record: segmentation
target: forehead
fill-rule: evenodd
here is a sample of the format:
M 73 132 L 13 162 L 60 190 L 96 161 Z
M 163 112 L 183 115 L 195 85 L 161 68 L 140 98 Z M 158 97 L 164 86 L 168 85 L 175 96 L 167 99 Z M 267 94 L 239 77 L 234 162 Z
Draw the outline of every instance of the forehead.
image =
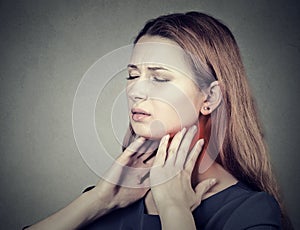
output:
M 140 66 L 138 65 L 149 66 L 158 66 L 173 69 L 182 73 L 188 76 L 192 76 L 192 69 L 189 60 L 188 56 L 183 49 L 174 42 L 167 39 L 147 37 L 148 38 L 143 38 L 134 46 L 130 60 L 129 66 L 131 65 Z

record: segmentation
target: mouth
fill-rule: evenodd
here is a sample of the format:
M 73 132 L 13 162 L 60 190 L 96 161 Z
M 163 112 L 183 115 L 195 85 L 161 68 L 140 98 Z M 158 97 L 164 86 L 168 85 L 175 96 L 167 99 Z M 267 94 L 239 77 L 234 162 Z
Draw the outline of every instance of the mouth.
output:
M 135 121 L 141 121 L 151 116 L 151 114 L 141 109 L 137 108 L 133 108 L 132 110 L 131 108 L 132 119 Z

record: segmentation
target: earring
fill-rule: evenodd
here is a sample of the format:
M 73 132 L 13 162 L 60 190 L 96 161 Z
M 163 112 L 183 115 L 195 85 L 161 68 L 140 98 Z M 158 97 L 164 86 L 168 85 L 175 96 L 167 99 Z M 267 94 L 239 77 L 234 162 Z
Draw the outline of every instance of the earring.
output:
M 210 107 L 204 107 L 204 110 L 210 110 Z

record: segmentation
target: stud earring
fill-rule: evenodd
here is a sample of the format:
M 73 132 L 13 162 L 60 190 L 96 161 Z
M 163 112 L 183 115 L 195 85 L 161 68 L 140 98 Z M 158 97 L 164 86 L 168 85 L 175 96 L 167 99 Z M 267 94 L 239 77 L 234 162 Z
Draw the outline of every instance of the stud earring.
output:
M 204 107 L 204 110 L 210 110 L 210 107 Z

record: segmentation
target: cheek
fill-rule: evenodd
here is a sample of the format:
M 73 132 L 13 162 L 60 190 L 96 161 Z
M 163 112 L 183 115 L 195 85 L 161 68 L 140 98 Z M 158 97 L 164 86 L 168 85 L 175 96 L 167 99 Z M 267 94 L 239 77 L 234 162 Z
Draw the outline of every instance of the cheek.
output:
M 190 127 L 198 121 L 198 113 L 195 108 L 194 104 L 192 103 L 188 97 L 182 94 L 172 94 L 172 97 L 166 97 L 158 99 L 152 100 L 152 102 L 154 113 L 154 119 L 151 125 L 151 129 L 153 133 L 157 134 L 161 133 L 161 137 L 167 133 L 174 134 L 179 131 L 184 127 Z
M 163 133 L 173 133 L 181 129 L 182 125 L 181 124 L 180 116 L 178 116 L 176 109 L 171 106 L 167 103 L 163 102 L 164 101 L 153 100 L 152 104 L 154 109 L 154 115 L 153 128 L 158 131 L 160 130 L 164 130 L 165 132 Z
M 175 85 L 170 85 L 162 90 L 158 88 L 152 91 L 151 99 L 161 102 L 159 106 L 157 103 L 157 110 L 155 107 L 155 113 L 160 117 L 159 113 L 164 113 L 163 116 L 168 120 L 176 121 L 177 124 L 172 124 L 178 127 L 186 127 L 192 125 L 198 118 L 199 112 L 195 105 L 195 98 L 193 94 L 193 97 L 181 88 Z

